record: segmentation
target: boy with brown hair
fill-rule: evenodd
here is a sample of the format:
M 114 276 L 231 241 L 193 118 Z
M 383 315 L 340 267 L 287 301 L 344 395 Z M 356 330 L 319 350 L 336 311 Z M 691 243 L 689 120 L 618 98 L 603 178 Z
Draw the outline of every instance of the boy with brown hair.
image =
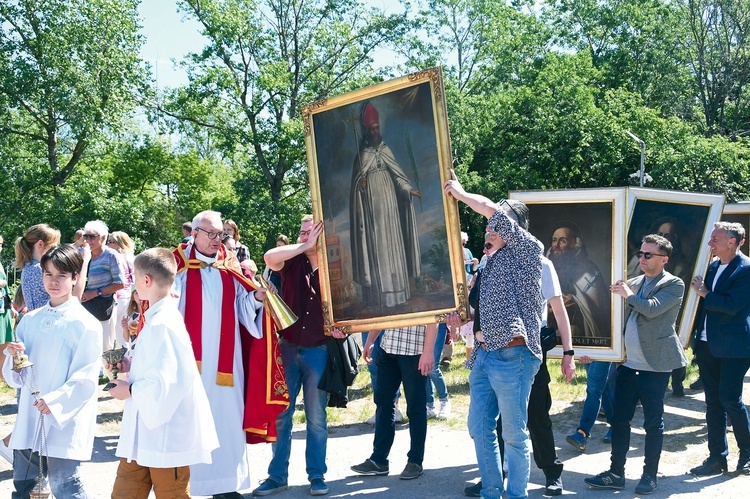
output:
M 121 458 L 111 498 L 147 498 L 153 486 L 156 498 L 189 498 L 189 465 L 211 462 L 211 452 L 219 446 L 206 394 L 196 365 L 189 337 L 175 300 L 169 296 L 176 272 L 176 264 L 172 251 L 162 248 L 153 248 L 145 251 L 136 257 L 134 264 L 136 289 L 142 300 L 148 300 L 150 307 L 145 313 L 145 325 L 132 348 L 132 358 L 123 359 L 120 371 L 128 373 L 128 380 L 113 380 L 116 386 L 108 392 L 118 399 L 126 401 L 116 455 Z

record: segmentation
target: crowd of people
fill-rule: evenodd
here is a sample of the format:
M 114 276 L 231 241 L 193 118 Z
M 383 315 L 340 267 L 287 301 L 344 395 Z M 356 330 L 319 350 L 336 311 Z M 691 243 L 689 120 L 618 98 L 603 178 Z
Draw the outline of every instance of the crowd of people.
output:
M 152 489 L 157 497 L 211 496 L 217 499 L 239 499 L 251 486 L 247 443 L 271 442 L 274 446 L 267 477 L 251 494 L 267 496 L 288 489 L 295 401 L 302 391 L 306 430 L 305 462 L 311 495 L 326 495 L 329 393 L 322 386 L 346 334 L 335 328 L 326 336 L 319 276 L 318 243 L 325 225 L 308 214 L 302 219 L 296 243 L 281 234 L 264 256 L 263 285 L 236 223 L 213 211 L 203 211 L 182 226 L 184 238 L 175 249 L 151 248 L 135 256 L 133 239 L 98 220 L 88 222 L 70 244 L 61 244 L 61 233 L 45 223 L 32 226 L 15 242 L 15 266 L 21 270 L 19 299 L 10 296 L 6 274 L 0 269 L 0 340 L 4 343 L 2 373 L 9 386 L 19 390 L 18 413 L 13 432 L 0 441 L 0 453 L 13 462 L 14 498 L 26 498 L 45 475 L 56 498 L 91 497 L 80 477 L 81 462 L 91 459 L 99 379 L 106 370 L 118 369 L 108 393 L 125 402 L 116 456 L 120 458 L 112 498 L 146 498 Z M 560 341 L 562 346 L 561 375 L 569 382 L 577 371 L 564 285 L 555 269 L 555 257 L 529 231 L 529 210 L 521 201 L 495 201 L 466 191 L 452 172 L 443 192 L 488 219 L 482 261 L 463 253 L 470 286 L 471 323 L 452 313 L 443 323 L 370 331 L 363 343 L 363 359 L 373 366 L 372 386 L 376 408 L 372 454 L 351 470 L 359 475 L 388 475 L 402 388 L 406 399 L 410 444 L 402 480 L 422 476 L 428 417 L 449 417 L 451 404 L 439 364 L 446 337 L 472 339 L 468 355 L 470 401 L 467 425 L 476 453 L 480 481 L 463 492 L 472 498 L 527 497 L 532 451 L 535 463 L 544 472 L 546 495 L 563 494 L 563 464 L 557 454 L 550 413 L 552 402 L 545 354 Z M 608 290 L 625 304 L 623 340 L 628 357 L 618 365 L 583 358 L 590 381 L 579 427 L 565 440 L 583 452 L 601 407 L 610 425 L 611 463 L 607 470 L 584 480 L 591 488 L 620 490 L 626 487 L 624 472 L 636 404 L 643 405 L 645 440 L 643 472 L 634 492 L 644 495 L 655 491 L 664 436 L 664 399 L 672 372 L 684 368 L 688 359 L 674 328 L 686 289 L 682 279 L 667 271 L 673 247 L 669 239 L 656 233 L 644 236 L 637 254 L 641 275 L 612 283 Z M 738 223 L 717 222 L 708 245 L 715 259 L 704 278 L 696 275 L 689 283 L 700 298 L 692 343 L 705 391 L 709 457 L 689 471 L 701 477 L 728 471 L 727 423 L 732 425 L 739 450 L 736 472 L 750 476 L 750 422 L 742 397 L 743 378 L 750 367 L 750 259 L 740 252 L 746 230 Z M 298 319 L 290 325 L 279 325 L 266 297 L 277 292 Z M 556 244 L 562 248 L 574 229 L 561 226 Z M 122 347 L 120 359 L 102 363 L 102 353 Z M 35 438 L 40 419 L 45 438 Z

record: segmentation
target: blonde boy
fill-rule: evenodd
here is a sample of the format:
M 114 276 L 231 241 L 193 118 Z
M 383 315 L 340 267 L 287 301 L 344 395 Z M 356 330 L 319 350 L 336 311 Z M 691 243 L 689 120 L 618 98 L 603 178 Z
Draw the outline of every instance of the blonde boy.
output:
M 211 462 L 211 452 L 219 446 L 214 423 L 182 316 L 177 309 L 177 302 L 169 296 L 176 272 L 176 265 L 172 251 L 162 248 L 154 248 L 145 251 L 136 257 L 134 264 L 136 289 L 141 299 L 149 301 L 150 307 L 145 313 L 145 325 L 132 347 L 132 358 L 123 361 L 121 372 L 128 372 L 128 380 L 114 380 L 116 386 L 109 391 L 112 396 L 126 401 L 116 455 L 121 458 L 112 494 L 113 499 L 127 499 L 147 498 L 152 488 L 157 498 L 189 498 L 189 465 Z
M 9 343 L 5 352 L 7 356 L 3 365 L 3 374 L 9 386 L 21 389 L 16 420 L 9 446 L 14 449 L 13 478 L 15 490 L 13 497 L 27 497 L 37 483 L 41 452 L 44 462 L 43 467 L 48 470 L 50 487 L 55 497 L 81 499 L 90 497 L 83 486 L 79 474 L 81 461 L 91 459 L 96 423 L 96 407 L 102 338 L 100 324 L 80 303 L 72 291 L 80 275 L 84 258 L 70 245 L 54 246 L 41 257 L 42 281 L 50 299 L 47 303 L 27 314 L 17 327 L 18 342 Z M 33 364 L 19 373 L 12 370 L 14 357 L 24 352 Z M 45 437 L 42 441 L 37 434 L 39 418 L 43 418 Z

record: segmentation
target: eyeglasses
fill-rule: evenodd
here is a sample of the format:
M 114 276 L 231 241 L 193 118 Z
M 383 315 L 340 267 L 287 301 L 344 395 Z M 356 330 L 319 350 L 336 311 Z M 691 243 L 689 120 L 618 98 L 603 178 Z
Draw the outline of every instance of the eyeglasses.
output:
M 85 239 L 89 239 L 93 240 L 98 238 L 101 236 L 97 234 L 84 234 L 82 237 Z
M 499 206 L 506 204 L 513 214 L 515 218 L 515 221 L 520 224 L 520 222 L 522 219 L 521 215 L 518 212 L 508 201 L 507 199 L 503 199 L 500 203 Z
M 226 235 L 223 231 L 215 232 L 208 231 L 199 227 L 196 227 L 196 230 L 205 232 L 207 236 L 210 240 L 214 240 L 218 238 L 222 238 L 226 236 Z
M 652 253 L 648 252 L 639 251 L 635 254 L 639 259 L 643 257 L 647 260 L 651 259 L 652 256 L 667 256 L 669 255 Z
M 492 243 L 487 242 L 486 244 L 485 242 L 484 248 L 488 250 L 492 248 Z

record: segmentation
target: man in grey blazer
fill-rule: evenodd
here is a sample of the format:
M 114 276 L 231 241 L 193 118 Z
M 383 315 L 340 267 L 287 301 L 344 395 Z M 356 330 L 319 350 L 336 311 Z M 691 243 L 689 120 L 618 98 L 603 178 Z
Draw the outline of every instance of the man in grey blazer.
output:
M 647 235 L 642 240 L 641 250 L 637 254 L 643 274 L 625 282 L 618 281 L 610 287 L 611 291 L 625 299 L 625 321 L 624 340 L 626 352 L 626 360 L 618 369 L 614 400 L 614 413 L 611 421 L 612 435 L 611 465 L 609 470 L 598 475 L 583 480 L 593 488 L 622 490 L 625 486 L 624 471 L 630 440 L 630 425 L 638 400 L 643 404 L 645 440 L 643 474 L 635 490 L 638 495 L 651 494 L 657 487 L 657 474 L 663 440 L 663 428 L 664 398 L 672 370 L 686 365 L 687 359 L 675 329 L 675 324 L 682 300 L 685 285 L 681 279 L 664 270 L 672 250 L 672 245 L 666 238 L 656 235 Z

